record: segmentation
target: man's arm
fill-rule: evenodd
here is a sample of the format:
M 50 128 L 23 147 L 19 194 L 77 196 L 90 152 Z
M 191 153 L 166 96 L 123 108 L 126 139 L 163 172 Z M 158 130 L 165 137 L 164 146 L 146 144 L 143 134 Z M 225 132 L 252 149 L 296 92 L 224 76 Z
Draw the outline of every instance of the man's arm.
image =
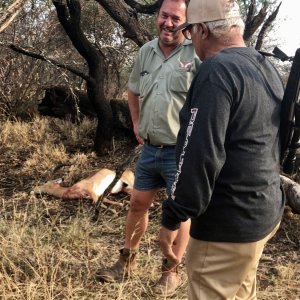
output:
M 160 248 L 164 255 L 170 260 L 176 262 L 176 256 L 172 250 L 172 246 L 176 238 L 180 223 L 190 218 L 195 217 L 203 213 L 208 205 L 210 200 L 214 183 L 225 160 L 224 144 L 230 111 L 230 103 L 224 96 L 224 91 L 207 83 L 208 86 L 194 87 L 193 95 L 193 101 L 188 105 L 183 108 L 182 113 L 191 111 L 190 120 L 185 122 L 178 135 L 178 145 L 181 149 L 181 154 L 179 157 L 177 173 L 175 180 L 175 189 L 172 195 L 163 203 L 162 224 L 159 236 Z
M 181 112 L 181 127 L 178 135 L 177 152 L 177 172 L 173 186 L 172 193 L 167 200 L 163 202 L 162 225 L 169 230 L 175 230 L 179 228 L 180 223 L 188 219 L 197 217 L 205 212 L 209 204 L 215 183 L 224 164 L 226 159 L 225 146 L 226 133 L 231 110 L 231 97 L 221 88 L 207 80 L 206 82 L 199 85 L 195 84 Z
M 139 96 L 135 94 L 129 89 L 127 89 L 128 97 L 128 103 L 130 111 L 131 117 L 133 124 L 133 128 L 136 138 L 140 145 L 144 143 L 143 139 L 139 136 L 138 130 L 139 114 Z

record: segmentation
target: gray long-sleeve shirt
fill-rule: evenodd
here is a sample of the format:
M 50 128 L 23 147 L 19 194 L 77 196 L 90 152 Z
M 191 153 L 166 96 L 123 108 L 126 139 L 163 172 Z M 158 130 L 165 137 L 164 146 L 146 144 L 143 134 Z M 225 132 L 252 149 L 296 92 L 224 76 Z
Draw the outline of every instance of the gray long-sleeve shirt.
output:
M 162 225 L 172 230 L 176 229 L 181 221 L 192 217 L 191 236 L 201 240 L 225 242 L 252 242 L 264 238 L 281 219 L 284 207 L 284 198 L 280 189 L 279 166 L 279 141 L 280 107 L 283 94 L 283 84 L 277 72 L 267 59 L 252 48 L 231 48 L 222 51 L 202 63 L 192 84 L 185 104 L 180 114 L 180 129 L 178 137 L 177 152 L 178 169 L 172 193 L 163 206 Z

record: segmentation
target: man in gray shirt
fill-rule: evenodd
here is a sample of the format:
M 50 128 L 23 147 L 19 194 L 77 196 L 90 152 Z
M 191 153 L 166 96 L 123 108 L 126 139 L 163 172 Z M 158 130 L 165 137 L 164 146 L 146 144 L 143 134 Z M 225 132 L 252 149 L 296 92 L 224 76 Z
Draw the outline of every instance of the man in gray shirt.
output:
M 280 186 L 279 167 L 279 135 L 281 102 L 283 95 L 283 86 L 280 76 L 268 59 L 252 48 L 245 46 L 243 39 L 244 24 L 239 14 L 238 4 L 233 0 L 190 0 L 187 12 L 187 23 L 178 28 L 190 33 L 196 51 L 202 62 L 191 86 L 185 103 L 180 113 L 180 127 L 177 146 L 177 172 L 171 195 L 163 204 L 162 227 L 160 234 L 161 250 L 169 260 L 178 261 L 177 255 L 172 249 L 173 242 L 176 238 L 181 222 L 191 219 L 190 239 L 186 256 L 186 265 L 188 276 L 189 300 L 234 299 L 256 299 L 256 274 L 259 261 L 266 243 L 275 233 L 279 226 L 285 203 Z

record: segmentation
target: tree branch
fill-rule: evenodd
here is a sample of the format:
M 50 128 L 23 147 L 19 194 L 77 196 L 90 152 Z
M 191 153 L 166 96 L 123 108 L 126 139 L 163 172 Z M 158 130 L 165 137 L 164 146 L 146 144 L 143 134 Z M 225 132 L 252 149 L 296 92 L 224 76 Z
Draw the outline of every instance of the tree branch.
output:
M 251 3 L 247 14 L 247 18 L 245 24 L 244 39 L 245 41 L 249 41 L 250 39 L 259 27 L 264 21 L 267 14 L 267 12 L 269 5 L 267 1 L 264 2 L 262 7 L 257 15 L 254 16 L 255 6 L 256 6 L 256 2 L 255 0 L 251 0 Z
M 132 8 L 136 10 L 136 12 L 146 14 L 153 14 L 157 12 L 159 7 L 160 0 L 158 0 L 154 3 L 149 5 L 143 5 L 139 3 L 134 0 L 124 0 L 126 4 L 127 4 Z
M 68 0 L 67 4 L 63 3 L 59 0 L 53 0 L 53 3 L 56 8 L 58 18 L 60 22 L 71 41 L 73 45 L 79 53 L 87 61 L 90 70 L 93 69 L 95 62 L 103 62 L 104 58 L 101 52 L 100 52 L 90 43 L 82 30 L 80 24 L 81 14 L 81 10 L 80 1 L 76 0 Z
M 45 56 L 32 52 L 13 44 L 7 46 L 14 51 L 33 58 L 45 61 L 54 65 L 60 68 L 67 70 L 76 75 L 84 79 L 84 80 L 88 80 L 88 75 L 72 67 L 65 64 L 59 62 L 53 59 L 47 58 Z
M 258 35 L 255 48 L 256 50 L 260 50 L 263 44 L 263 41 L 266 34 L 271 27 L 271 26 L 273 22 L 276 18 L 278 14 L 280 6 L 281 6 L 281 1 L 275 10 L 267 19 L 263 25 Z
M 124 28 L 125 32 L 123 37 L 129 38 L 133 41 L 140 47 L 148 41 L 153 38 L 152 34 L 147 30 L 143 24 L 139 22 L 137 14 L 137 10 L 129 5 L 123 0 L 95 0 L 101 5 L 112 18 Z M 133 4 L 138 4 L 130 0 L 126 0 Z

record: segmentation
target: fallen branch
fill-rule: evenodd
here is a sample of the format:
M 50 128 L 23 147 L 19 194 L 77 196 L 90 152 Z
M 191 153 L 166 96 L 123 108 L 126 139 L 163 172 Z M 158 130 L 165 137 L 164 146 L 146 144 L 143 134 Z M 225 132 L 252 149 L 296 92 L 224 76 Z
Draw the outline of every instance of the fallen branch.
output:
M 14 44 L 10 44 L 8 47 L 14 51 L 30 57 L 44 61 L 49 63 L 60 68 L 67 70 L 72 73 L 80 77 L 85 80 L 88 80 L 89 78 L 87 74 L 71 66 L 60 62 L 50 58 L 48 58 L 42 55 L 25 49 L 19 46 Z

